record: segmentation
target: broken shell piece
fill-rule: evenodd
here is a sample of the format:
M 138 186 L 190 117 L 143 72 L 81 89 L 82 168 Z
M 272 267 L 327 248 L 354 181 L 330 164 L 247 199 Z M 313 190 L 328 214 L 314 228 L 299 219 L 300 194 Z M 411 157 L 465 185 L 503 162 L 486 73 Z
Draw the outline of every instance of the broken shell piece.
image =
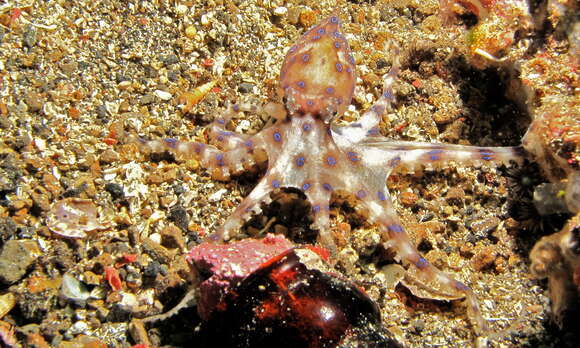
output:
M 0 296 L 0 318 L 2 318 L 12 310 L 16 303 L 16 296 L 12 293 L 8 292 L 8 293 L 1 295 Z
M 70 300 L 79 302 L 85 301 L 90 298 L 90 293 L 87 288 L 86 285 L 77 279 L 72 275 L 67 273 L 63 276 L 61 288 L 61 295 L 65 298 Z
M 84 238 L 87 232 L 96 230 L 105 229 L 110 227 L 110 223 L 100 221 L 99 216 L 98 208 L 91 200 L 75 198 L 68 198 L 55 202 L 52 206 L 47 217 L 47 225 L 51 231 L 64 237 L 73 238 Z

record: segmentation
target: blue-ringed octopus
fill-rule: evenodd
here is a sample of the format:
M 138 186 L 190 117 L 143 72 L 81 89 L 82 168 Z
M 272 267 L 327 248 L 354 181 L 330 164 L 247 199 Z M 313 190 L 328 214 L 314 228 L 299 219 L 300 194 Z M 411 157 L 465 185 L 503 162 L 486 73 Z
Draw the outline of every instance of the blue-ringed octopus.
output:
M 478 147 L 421 142 L 395 141 L 381 135 L 378 128 L 381 118 L 390 107 L 395 98 L 392 87 L 399 69 L 396 51 L 393 66 L 383 79 L 382 95 L 357 121 L 343 126 L 333 125 L 333 120 L 345 111 L 352 98 L 356 82 L 355 65 L 348 43 L 341 31 L 341 22 L 338 16 L 333 15 L 307 31 L 288 51 L 280 71 L 280 85 L 285 95 L 285 111 L 276 115 L 277 122 L 254 135 L 239 134 L 226 130 L 226 124 L 239 111 L 258 112 L 267 108 L 244 104 L 228 106 L 227 110 L 211 124 L 210 135 L 216 146 L 198 142 L 190 142 L 169 138 L 145 142 L 145 146 L 152 152 L 168 151 L 180 157 L 195 158 L 217 179 L 227 179 L 232 174 L 238 174 L 261 162 L 267 162 L 267 170 L 264 176 L 250 193 L 209 239 L 215 242 L 225 242 L 237 236 L 238 231 L 247 220 L 261 211 L 260 205 L 271 203 L 271 192 L 285 188 L 301 189 L 311 206 L 314 222 L 312 227 L 318 230 L 318 242 L 336 256 L 337 248 L 330 229 L 329 205 L 334 192 L 344 192 L 351 194 L 366 212 L 371 223 L 379 228 L 385 248 L 393 250 L 401 262 L 406 265 L 418 288 L 436 289 L 444 298 L 453 299 L 466 298 L 467 312 L 477 332 L 483 335 L 489 330 L 486 321 L 481 314 L 476 297 L 468 286 L 439 270 L 422 257 L 410 239 L 393 206 L 393 199 L 386 186 L 387 179 L 394 170 L 419 166 L 440 167 L 452 162 L 470 164 L 488 162 L 505 163 L 522 161 L 521 147 Z

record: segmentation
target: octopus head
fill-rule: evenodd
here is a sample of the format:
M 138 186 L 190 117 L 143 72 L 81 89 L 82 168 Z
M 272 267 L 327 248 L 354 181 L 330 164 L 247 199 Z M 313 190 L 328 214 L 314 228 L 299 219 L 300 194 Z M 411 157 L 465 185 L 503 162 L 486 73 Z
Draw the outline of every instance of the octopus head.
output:
M 290 115 L 304 115 L 309 114 L 319 118 L 328 124 L 338 114 L 342 114 L 351 101 L 356 81 L 355 70 L 355 63 L 350 51 L 348 43 L 341 31 L 341 24 L 338 16 L 333 15 L 318 25 L 307 31 L 289 51 L 286 56 L 280 74 L 280 80 L 287 102 L 287 107 Z

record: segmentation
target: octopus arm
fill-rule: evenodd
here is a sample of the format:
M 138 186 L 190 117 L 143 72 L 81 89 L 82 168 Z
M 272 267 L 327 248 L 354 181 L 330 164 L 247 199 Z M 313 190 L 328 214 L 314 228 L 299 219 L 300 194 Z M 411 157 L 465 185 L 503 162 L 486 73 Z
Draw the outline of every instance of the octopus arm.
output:
M 216 232 L 209 236 L 209 240 L 213 241 L 222 242 L 227 241 L 238 234 L 240 229 L 244 223 L 248 220 L 255 214 L 261 213 L 261 204 L 269 204 L 271 201 L 270 194 L 272 190 L 269 178 L 265 176 L 256 186 L 248 196 L 244 199 L 227 219 L 216 231 Z
M 362 142 L 362 145 L 384 152 L 386 154 L 398 154 L 398 165 L 413 170 L 416 166 L 437 167 L 447 167 L 451 162 L 465 164 L 478 164 L 486 162 L 508 164 L 512 161 L 521 164 L 524 159 L 524 151 L 522 147 L 482 147 L 420 142 L 392 141 L 382 137 L 368 138 Z
M 383 84 L 381 96 L 358 120 L 345 126 L 335 126 L 332 128 L 334 133 L 342 134 L 349 142 L 354 143 L 360 142 L 367 137 L 379 136 L 378 126 L 385 112 L 390 109 L 395 100 L 393 85 L 396 79 L 400 69 L 400 65 L 398 57 L 398 49 L 395 49 L 393 64 L 389 72 L 383 76 Z
M 285 112 L 282 106 L 274 103 L 268 103 L 264 105 L 259 105 L 246 102 L 245 103 L 235 104 L 228 104 L 226 109 L 222 116 L 216 118 L 209 127 L 209 137 L 211 143 L 220 149 L 226 151 L 235 149 L 244 145 L 251 137 L 250 135 L 240 134 L 229 130 L 225 127 L 237 113 L 246 112 L 257 114 L 267 114 L 274 118 L 281 118 L 285 117 Z
M 408 268 L 404 283 L 415 295 L 432 298 L 449 300 L 454 299 L 465 298 L 467 305 L 467 313 L 477 330 L 483 333 L 488 331 L 487 323 L 481 314 L 477 300 L 472 290 L 465 284 L 454 279 L 434 266 L 422 257 L 410 239 L 398 217 L 390 196 L 383 184 L 383 188 L 378 186 L 374 189 L 368 189 L 372 194 L 362 195 L 356 195 L 362 206 L 368 211 L 370 220 L 378 226 L 383 238 L 385 248 L 394 250 L 397 256 Z
M 257 135 L 249 137 L 241 144 L 237 147 L 226 151 L 221 150 L 213 146 L 198 142 L 181 141 L 174 138 L 167 138 L 159 140 L 145 141 L 141 142 L 144 147 L 153 153 L 157 152 L 167 151 L 179 158 L 190 159 L 195 159 L 199 161 L 203 167 L 207 169 L 214 178 L 218 180 L 228 180 L 231 174 L 238 174 L 258 163 L 262 162 L 266 160 L 263 144 L 262 137 Z

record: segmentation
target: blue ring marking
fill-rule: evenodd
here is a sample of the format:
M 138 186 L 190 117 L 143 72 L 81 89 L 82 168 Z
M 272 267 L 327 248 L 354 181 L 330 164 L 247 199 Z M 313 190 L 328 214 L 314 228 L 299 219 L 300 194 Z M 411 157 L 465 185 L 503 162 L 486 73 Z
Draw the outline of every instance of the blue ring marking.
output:
M 296 164 L 300 167 L 302 167 L 305 163 L 305 158 L 302 156 L 301 156 L 296 159 Z
M 336 69 L 338 72 L 342 72 L 343 71 L 343 67 L 342 64 L 338 63 L 335 64 Z
M 358 190 L 360 191 L 357 191 L 356 196 L 357 198 L 362 199 L 367 195 L 366 191 L 362 190 Z
M 333 156 L 329 156 L 328 155 L 327 160 L 328 165 L 332 166 L 336 165 L 336 160 Z
M 309 189 L 311 185 L 309 183 L 305 183 L 304 185 L 303 183 L 302 190 L 305 191 Z
M 425 258 L 421 257 L 419 257 L 419 258 L 415 264 L 419 269 L 423 269 L 427 267 L 428 266 L 428 262 Z
M 463 283 L 459 281 L 455 280 L 453 283 L 453 286 L 457 289 L 461 291 L 465 291 L 469 290 L 469 287 Z
M 222 125 L 226 124 L 225 123 L 225 120 L 222 118 L 220 118 L 216 120 L 217 122 L 218 123 Z
M 340 49 L 341 45 L 340 42 L 335 41 L 334 44 L 334 46 L 336 49 Z
M 388 90 L 382 93 L 384 94 L 382 96 L 387 99 L 393 99 L 393 95 L 390 90 Z
M 332 191 L 333 189 L 331 185 L 327 183 L 325 183 L 324 185 L 323 183 L 323 188 L 328 191 Z
M 318 40 L 322 37 L 319 35 L 314 35 L 313 37 L 312 35 L 312 40 Z
M 224 137 L 221 135 L 220 135 L 215 139 L 218 139 L 216 140 L 220 142 L 224 141 Z
M 178 140 L 174 138 L 168 138 L 164 139 L 164 141 L 169 147 L 174 148 L 177 146 Z
M 341 35 L 339 31 L 334 31 L 333 34 L 334 37 L 337 38 L 341 38 Z
M 234 104 L 232 107 L 235 112 L 239 112 L 240 110 L 240 108 L 238 104 Z
M 194 146 L 194 151 L 199 154 L 200 153 L 203 151 L 206 145 L 202 143 L 196 143 Z
M 305 88 L 305 82 L 303 81 L 298 81 L 297 84 L 297 86 L 301 88 Z
M 382 191 L 378 191 L 377 194 L 378 198 L 380 201 L 384 201 L 386 200 L 386 196 L 385 195 Z
M 333 23 L 338 23 L 339 20 L 337 16 L 333 16 L 330 18 L 330 22 Z
M 398 156 L 394 158 L 389 162 L 389 166 L 392 168 L 396 167 L 397 166 L 398 166 L 401 161 L 401 160 L 400 156 Z
M 316 205 L 312 207 L 312 211 L 315 213 L 318 213 L 320 210 L 320 205 Z
M 275 188 L 279 188 L 280 186 L 280 181 L 275 179 L 275 180 L 272 181 L 272 186 Z
M 372 109 L 375 113 L 381 115 L 379 114 L 383 114 L 384 110 L 384 107 L 381 105 L 377 105 L 379 104 L 372 106 Z
M 273 133 L 273 137 L 274 141 L 279 142 L 282 140 L 282 136 L 281 136 L 280 132 L 276 131 Z
M 251 140 L 247 140 L 244 144 L 245 146 L 249 148 L 253 147 L 253 141 Z
M 220 166 L 224 166 L 225 164 L 223 160 L 224 159 L 224 155 L 220 153 L 216 154 L 215 158 L 217 162 L 217 165 Z
M 354 65 L 355 64 L 355 60 L 353 56 L 351 55 L 348 56 L 348 61 L 352 64 Z
M 353 152 L 348 152 L 347 155 L 348 159 L 353 162 L 357 162 L 361 160 L 360 159 L 357 153 Z
M 429 157 L 431 161 L 435 161 L 440 159 L 440 158 L 439 154 L 443 153 L 443 150 L 439 149 L 435 149 L 428 152 L 426 153 L 431 156 Z
M 306 62 L 304 63 L 308 62 L 309 58 L 309 54 L 303 54 L 301 58 L 303 62 Z
M 331 94 L 333 94 L 335 90 L 334 89 L 333 87 L 327 87 L 326 89 L 326 93 Z
M 492 159 L 494 154 L 494 152 L 487 150 L 481 150 L 479 151 L 482 159 L 487 161 Z
M 387 226 L 387 228 L 391 231 L 396 233 L 400 233 L 403 232 L 403 227 L 401 225 L 397 224 L 392 224 Z
M 313 101 L 309 99 L 310 100 L 307 100 L 306 104 L 310 106 L 314 105 L 314 102 Z
M 307 123 L 303 125 L 303 130 L 306 131 L 312 130 L 310 129 L 312 128 L 311 124 Z
M 322 35 L 323 34 L 325 34 L 325 28 L 319 28 L 317 32 Z

